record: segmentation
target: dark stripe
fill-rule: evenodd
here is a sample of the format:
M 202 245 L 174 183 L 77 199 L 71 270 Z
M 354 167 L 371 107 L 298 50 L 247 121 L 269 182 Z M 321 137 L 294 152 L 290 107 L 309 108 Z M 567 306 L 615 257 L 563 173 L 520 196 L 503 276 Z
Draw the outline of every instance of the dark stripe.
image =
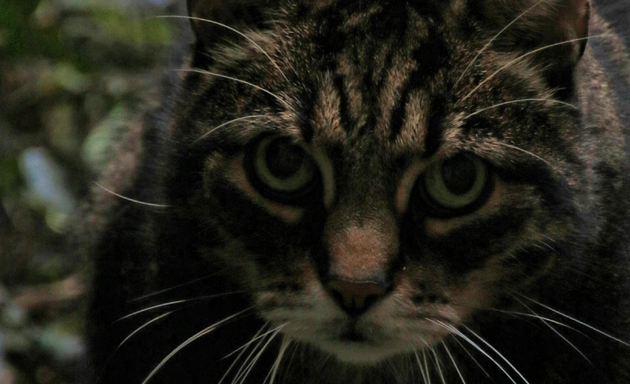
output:
M 532 209 L 509 207 L 501 210 L 497 215 L 485 220 L 477 220 L 471 224 L 460 228 L 440 238 L 426 238 L 426 245 L 430 253 L 440 257 L 454 275 L 461 275 L 482 267 L 489 258 L 507 248 L 508 234 L 515 234 L 520 232 L 524 224 L 533 213 Z
M 334 79 L 333 83 L 338 94 L 340 100 L 339 107 L 339 111 L 342 127 L 349 134 L 355 124 L 350 113 L 349 102 L 349 96 L 346 91 L 344 76 L 338 75 Z
M 412 55 L 416 63 L 416 69 L 412 72 L 403 88 L 399 101 L 393 109 L 390 124 L 391 130 L 390 139 L 395 140 L 402 130 L 402 126 L 406 112 L 406 104 L 408 103 L 410 94 L 417 89 L 428 86 L 430 82 L 441 70 L 446 71 L 449 69 L 450 53 L 444 39 L 440 36 L 435 28 L 430 28 L 427 39 L 421 46 L 415 49 Z M 444 111 L 443 102 L 437 104 L 441 107 L 440 111 Z
M 446 114 L 446 100 L 442 95 L 438 95 L 433 98 L 431 103 L 428 121 L 427 122 L 427 134 L 425 138 L 425 151 L 423 154 L 423 158 L 428 158 L 434 155 L 438 150 L 442 140 L 444 128 L 443 125 L 443 121 Z
M 311 84 L 307 85 L 304 85 L 297 100 L 300 100 L 300 112 L 298 116 L 299 122 L 299 126 L 303 139 L 308 143 L 310 143 L 314 134 L 313 122 L 315 110 L 315 106 L 318 101 L 318 93 L 314 91 L 315 87 Z

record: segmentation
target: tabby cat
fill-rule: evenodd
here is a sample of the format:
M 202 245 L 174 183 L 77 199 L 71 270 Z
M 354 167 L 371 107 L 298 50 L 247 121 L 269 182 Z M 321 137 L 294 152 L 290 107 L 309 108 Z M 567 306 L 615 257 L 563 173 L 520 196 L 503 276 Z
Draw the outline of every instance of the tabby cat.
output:
M 191 0 L 187 3 L 194 39 L 184 65 L 169 71 L 179 79 L 164 105 L 129 127 L 112 162 L 95 187 L 81 235 L 95 264 L 90 329 L 96 384 L 191 384 L 292 383 L 296 384 L 511 383 L 630 384 L 630 162 L 628 151 L 630 60 L 621 35 L 624 26 L 606 20 L 625 20 L 630 4 L 622 0 L 600 7 L 585 0 Z

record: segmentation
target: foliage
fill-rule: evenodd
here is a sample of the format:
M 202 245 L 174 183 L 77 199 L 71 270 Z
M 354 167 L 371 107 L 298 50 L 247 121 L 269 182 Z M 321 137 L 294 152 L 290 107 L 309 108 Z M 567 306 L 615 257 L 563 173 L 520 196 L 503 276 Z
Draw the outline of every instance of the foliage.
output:
M 0 166 L 0 381 L 4 384 L 64 383 L 81 382 L 85 358 L 82 337 L 85 302 L 82 282 L 85 260 L 67 245 L 70 219 L 91 187 L 91 181 L 106 161 L 109 143 L 131 115 L 138 113 L 146 92 L 159 83 L 171 43 L 176 39 L 177 31 L 173 20 L 152 16 L 174 14 L 181 5 L 169 0 L 0 0 Z

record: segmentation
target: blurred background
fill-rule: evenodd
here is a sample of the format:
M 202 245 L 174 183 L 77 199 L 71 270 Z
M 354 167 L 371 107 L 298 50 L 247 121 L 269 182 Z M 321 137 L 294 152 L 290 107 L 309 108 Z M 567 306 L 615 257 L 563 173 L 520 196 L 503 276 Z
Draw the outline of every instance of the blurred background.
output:
M 185 20 L 155 17 L 181 13 L 185 0 L 0 0 L 0 384 L 27 384 L 82 383 L 86 374 L 84 332 L 86 258 L 72 249 L 68 241 L 73 215 L 91 186 L 92 180 L 107 160 L 109 146 L 133 116 L 142 112 L 142 105 L 148 94 L 158 88 L 166 70 L 166 63 Z

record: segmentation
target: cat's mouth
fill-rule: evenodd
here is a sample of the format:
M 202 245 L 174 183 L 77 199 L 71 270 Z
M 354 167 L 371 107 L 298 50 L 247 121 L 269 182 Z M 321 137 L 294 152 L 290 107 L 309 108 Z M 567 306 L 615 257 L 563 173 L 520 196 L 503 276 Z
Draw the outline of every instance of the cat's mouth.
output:
M 366 343 L 370 341 L 364 334 L 360 332 L 353 326 L 348 329 L 339 336 L 338 341 L 342 343 Z

